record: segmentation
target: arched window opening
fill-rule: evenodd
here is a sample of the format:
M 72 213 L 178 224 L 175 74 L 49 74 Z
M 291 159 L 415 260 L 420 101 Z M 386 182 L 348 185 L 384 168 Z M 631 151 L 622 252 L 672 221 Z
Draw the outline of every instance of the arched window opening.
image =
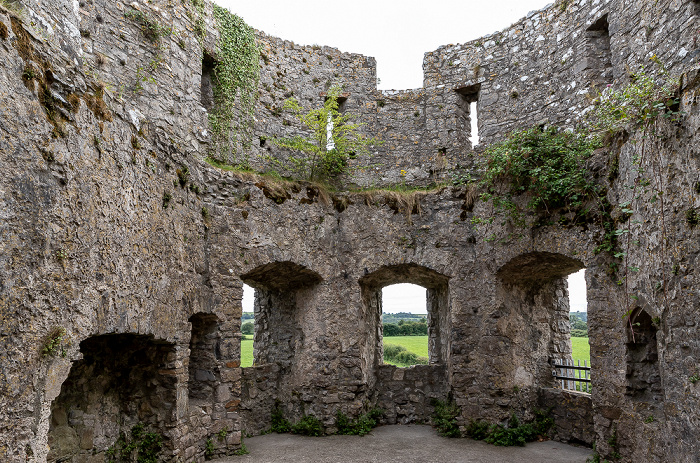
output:
M 257 366 L 274 363 L 285 369 L 291 367 L 296 351 L 303 345 L 304 335 L 303 328 L 300 324 L 297 307 L 297 293 L 320 282 L 321 278 L 317 273 L 291 262 L 274 262 L 257 268 L 240 278 L 253 290 L 253 321 L 252 366 Z M 247 289 L 243 297 L 251 292 Z M 250 325 L 247 325 L 245 330 L 249 331 Z M 247 301 L 251 301 L 248 294 Z
M 391 364 L 402 367 L 406 367 L 418 364 L 429 364 L 429 357 L 427 295 L 427 289 L 418 285 L 407 283 L 388 285 L 382 289 L 382 299 L 381 303 L 382 315 L 382 328 L 383 360 L 384 364 Z
M 514 376 L 514 384 L 519 387 L 530 386 L 553 387 L 590 393 L 590 367 L 587 334 L 586 290 L 585 273 L 582 262 L 560 254 L 544 252 L 532 252 L 515 257 L 498 271 L 502 284 L 499 296 L 504 312 L 518 320 L 523 328 L 513 333 L 515 363 L 518 367 Z M 572 328 L 576 330 L 577 337 L 572 338 Z M 569 310 L 573 304 L 575 310 Z
M 384 302 L 383 291 L 385 287 L 390 295 L 394 284 L 410 283 L 411 287 L 418 286 L 425 292 L 425 323 L 427 327 L 427 363 L 433 365 L 447 363 L 450 322 L 448 291 L 448 277 L 430 269 L 413 264 L 402 264 L 400 265 L 385 266 L 359 279 L 362 291 L 364 321 L 368 336 L 363 355 L 365 362 L 370 366 L 378 366 L 384 364 L 384 352 L 382 315 Z M 421 305 L 420 288 L 415 293 Z M 422 325 L 421 316 L 416 322 Z M 404 365 L 408 362 L 394 362 Z M 408 288 L 402 284 L 400 288 Z M 411 360 L 410 364 L 417 364 Z
M 602 89 L 607 85 L 613 83 L 613 71 L 611 49 L 611 41 L 607 14 L 598 19 L 586 30 L 584 35 L 585 45 L 585 57 L 581 65 L 585 77 L 590 83 L 594 87 Z

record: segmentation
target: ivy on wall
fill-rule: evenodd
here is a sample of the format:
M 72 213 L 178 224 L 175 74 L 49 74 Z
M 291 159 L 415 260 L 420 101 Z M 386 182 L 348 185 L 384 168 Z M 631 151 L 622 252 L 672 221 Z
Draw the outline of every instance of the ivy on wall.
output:
M 241 142 L 245 148 L 249 144 L 252 134 L 253 114 L 260 74 L 260 54 L 253 30 L 240 17 L 217 5 L 214 5 L 214 15 L 220 36 L 217 52 L 217 61 L 214 71 L 214 108 L 208 113 L 216 152 L 213 156 L 222 161 L 245 164 L 243 159 L 229 159 L 229 155 L 233 150 L 237 142 Z M 239 117 L 238 126 L 234 128 L 234 120 Z

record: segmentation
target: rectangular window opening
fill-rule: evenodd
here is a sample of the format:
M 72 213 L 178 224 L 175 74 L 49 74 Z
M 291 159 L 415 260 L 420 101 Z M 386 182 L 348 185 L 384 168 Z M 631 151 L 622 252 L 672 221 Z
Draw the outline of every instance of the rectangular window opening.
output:
M 460 133 L 464 134 L 468 139 L 472 149 L 480 143 L 478 117 L 478 104 L 480 92 L 480 84 L 470 86 L 462 87 L 455 90 L 461 96 L 458 102 L 457 119 L 457 127 Z
M 590 348 L 588 334 L 587 291 L 584 269 L 569 275 L 567 280 L 571 347 L 572 351 L 571 358 L 553 359 L 554 375 L 558 384 L 562 389 L 588 393 L 591 393 L 591 377 Z
M 241 320 L 241 348 L 240 365 L 243 369 L 254 365 L 254 353 L 253 346 L 255 334 L 255 313 L 254 309 L 256 292 L 254 288 L 244 284 L 243 289 L 242 309 L 243 309 Z
M 200 101 L 201 105 L 209 112 L 215 105 L 214 97 L 215 75 L 214 70 L 217 63 L 213 57 L 205 53 L 203 56 L 202 63 L 201 88 Z
M 608 15 L 604 15 L 593 23 L 585 32 L 586 52 L 586 56 L 584 64 L 584 71 L 586 80 L 593 86 L 601 88 L 613 83 L 613 72 L 610 35 L 609 30 Z

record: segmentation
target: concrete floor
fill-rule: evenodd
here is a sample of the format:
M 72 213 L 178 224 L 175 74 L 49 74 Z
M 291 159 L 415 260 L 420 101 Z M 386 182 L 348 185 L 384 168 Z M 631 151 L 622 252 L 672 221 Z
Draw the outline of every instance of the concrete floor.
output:
M 218 463 L 314 462 L 321 463 L 391 463 L 427 462 L 444 463 L 458 462 L 481 463 L 584 463 L 592 453 L 590 449 L 575 447 L 552 441 L 530 443 L 523 447 L 497 447 L 469 439 L 451 439 L 438 436 L 432 427 L 420 425 L 396 425 L 379 427 L 365 437 L 351 436 L 333 436 L 318 438 L 286 434 L 272 434 L 244 439 L 250 454 L 217 460 Z

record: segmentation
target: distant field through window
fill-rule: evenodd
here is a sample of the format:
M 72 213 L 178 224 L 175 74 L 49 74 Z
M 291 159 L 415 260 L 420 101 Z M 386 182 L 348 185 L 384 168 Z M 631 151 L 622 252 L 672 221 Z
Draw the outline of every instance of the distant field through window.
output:
M 243 312 L 241 322 L 241 330 L 242 334 L 241 347 L 241 367 L 249 367 L 253 365 L 253 344 L 255 325 L 254 309 L 255 289 L 245 284 L 243 286 L 243 297 L 242 302 Z
M 429 360 L 428 346 L 427 301 L 427 289 L 418 285 L 405 283 L 387 286 L 382 289 L 382 315 L 384 363 L 405 367 L 417 364 L 427 364 Z

